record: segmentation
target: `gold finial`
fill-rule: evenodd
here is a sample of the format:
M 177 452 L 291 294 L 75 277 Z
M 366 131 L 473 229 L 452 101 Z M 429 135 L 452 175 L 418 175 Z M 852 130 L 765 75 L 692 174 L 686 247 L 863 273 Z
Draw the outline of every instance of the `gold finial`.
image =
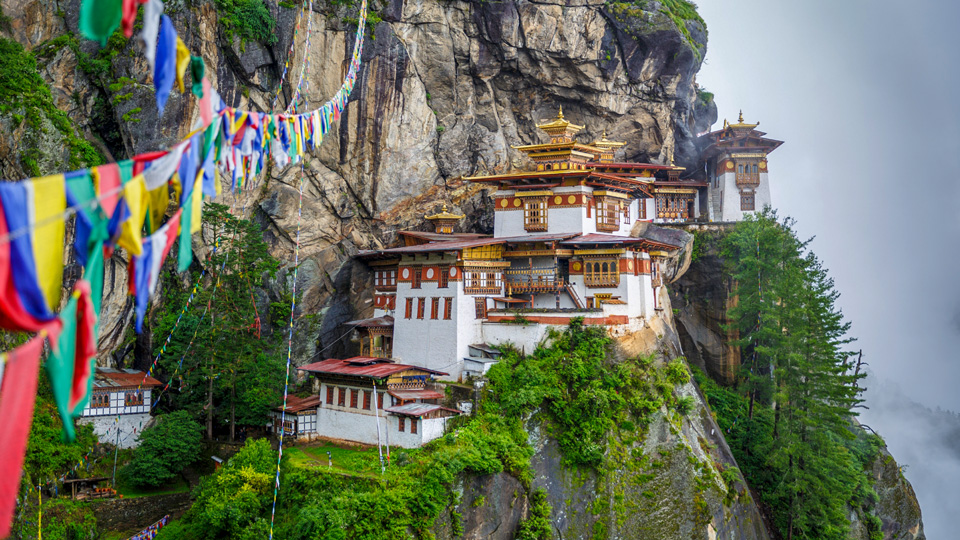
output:
M 739 116 L 738 123 L 739 123 L 743 124 L 744 122 L 743 114 L 742 113 L 742 108 L 739 112 Z
M 442 213 L 447 213 L 448 211 L 447 205 L 445 204 L 443 204 L 442 209 Z
M 559 107 L 558 119 L 563 119 L 564 117 L 562 109 L 562 103 Z

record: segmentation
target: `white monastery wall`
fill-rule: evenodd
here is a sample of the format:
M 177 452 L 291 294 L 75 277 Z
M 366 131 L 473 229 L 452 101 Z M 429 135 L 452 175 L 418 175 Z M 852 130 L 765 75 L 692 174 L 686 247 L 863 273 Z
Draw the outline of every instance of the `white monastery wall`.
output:
M 768 177 L 769 173 L 765 172 L 761 172 L 759 175 L 759 184 L 756 191 L 755 200 L 755 207 L 757 212 L 761 211 L 767 206 L 772 206 L 772 201 L 771 188 Z
M 119 421 L 115 422 L 117 415 L 107 416 L 83 417 L 79 418 L 77 423 L 93 425 L 95 435 L 101 443 L 117 444 L 117 428 L 120 428 L 119 441 L 119 448 L 136 448 L 139 444 L 138 436 L 143 430 L 151 425 L 153 419 L 149 413 L 139 413 L 137 414 L 123 414 L 119 416 Z
M 360 409 L 349 409 L 328 405 L 324 403 L 317 409 L 318 429 L 318 434 L 323 437 L 339 439 L 373 445 L 378 444 L 376 417 L 373 412 Z M 380 418 L 381 434 L 384 427 L 384 419 Z

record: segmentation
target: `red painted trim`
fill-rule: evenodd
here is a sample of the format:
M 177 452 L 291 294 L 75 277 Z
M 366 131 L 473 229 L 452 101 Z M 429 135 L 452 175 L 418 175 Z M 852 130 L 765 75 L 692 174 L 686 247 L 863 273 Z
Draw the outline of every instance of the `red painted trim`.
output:
M 608 326 L 612 325 L 625 324 L 629 323 L 629 317 L 625 315 L 610 315 L 605 317 L 585 317 L 583 323 L 589 325 L 604 325 Z M 538 315 L 530 315 L 524 314 L 524 318 L 528 321 L 542 324 L 563 325 L 568 325 L 574 317 Z M 487 321 L 496 323 L 505 322 L 514 322 L 514 316 L 488 315 Z

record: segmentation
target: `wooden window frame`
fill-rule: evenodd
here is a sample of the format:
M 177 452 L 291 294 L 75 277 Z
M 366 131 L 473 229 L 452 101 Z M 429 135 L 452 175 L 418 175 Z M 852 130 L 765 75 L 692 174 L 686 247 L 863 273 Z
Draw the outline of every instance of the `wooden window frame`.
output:
M 406 298 L 405 313 L 405 319 L 411 319 L 413 310 L 413 298 L 411 297 Z
M 327 384 L 326 389 L 327 390 L 326 397 L 326 404 L 331 405 L 333 405 L 334 401 L 334 387 Z
M 524 229 L 529 232 L 543 232 L 548 230 L 548 206 L 547 197 L 523 197 L 524 224 Z
M 444 297 L 444 313 L 443 320 L 451 320 L 452 316 L 452 311 L 453 297 Z
M 433 321 L 439 319 L 439 313 L 440 297 L 431 297 L 431 308 L 430 317 Z
M 477 319 L 487 319 L 487 301 L 486 297 L 481 297 L 479 298 L 475 298 L 475 311 Z
M 756 197 L 755 193 L 740 193 L 740 211 L 756 211 Z
M 411 289 L 421 289 L 422 285 L 422 274 L 423 268 L 418 266 L 419 267 L 412 267 Z
M 377 404 L 378 410 L 382 410 L 383 408 L 383 404 L 384 392 L 378 392 L 377 395 Z
M 603 258 L 601 259 L 588 259 L 584 261 L 584 282 L 587 287 L 601 288 L 607 288 L 618 287 L 620 282 L 619 260 L 615 258 Z
M 126 391 L 124 397 L 124 406 L 142 406 L 144 403 L 144 395 L 142 390 L 135 391 Z
M 421 320 L 424 319 L 426 301 L 425 297 L 419 297 L 417 304 L 417 319 Z
M 405 432 L 405 417 L 403 416 L 399 416 L 398 419 L 398 431 L 401 432 Z
M 346 395 L 347 389 L 342 387 L 338 387 L 337 406 L 342 407 L 346 407 Z
M 606 232 L 614 232 L 619 231 L 620 225 L 620 199 L 604 196 L 596 196 L 594 199 L 596 207 L 596 227 L 597 231 Z
M 364 390 L 363 399 L 363 409 L 366 410 L 370 410 L 371 408 L 371 391 L 367 390 Z
M 631 224 L 630 206 L 632 203 L 632 201 L 622 203 L 621 208 L 621 212 L 624 224 Z
M 440 266 L 438 269 L 438 288 L 448 288 L 449 276 L 449 266 Z
M 110 393 L 93 393 L 91 399 L 91 408 L 110 408 Z
M 465 294 L 501 294 L 503 289 L 503 270 L 480 267 L 464 267 L 464 290 Z
M 351 389 L 350 392 L 351 393 L 350 398 L 350 408 L 354 408 L 354 409 L 358 408 L 359 396 L 359 390 L 355 389 Z
M 410 433 L 413 434 L 417 434 L 418 430 L 417 426 L 418 420 L 417 418 L 410 418 Z
M 646 210 L 646 199 L 638 199 L 638 220 L 643 220 L 647 219 Z

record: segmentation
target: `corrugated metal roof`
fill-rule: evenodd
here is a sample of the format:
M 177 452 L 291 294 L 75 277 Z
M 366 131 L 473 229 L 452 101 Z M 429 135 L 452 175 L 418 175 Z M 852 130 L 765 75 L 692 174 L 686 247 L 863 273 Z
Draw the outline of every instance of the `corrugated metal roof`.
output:
M 487 235 L 476 233 L 442 233 L 419 231 L 397 231 L 397 234 L 425 240 L 432 242 L 440 242 L 456 240 L 467 240 L 483 238 L 487 238 L 491 235 Z
M 383 409 L 388 413 L 404 416 L 421 417 L 435 411 L 442 410 L 457 414 L 462 414 L 459 410 L 452 409 L 433 404 L 414 403 L 387 408 Z
M 286 412 L 300 412 L 308 409 L 315 408 L 319 405 L 321 400 L 319 395 L 312 395 L 305 398 L 301 398 L 294 396 L 288 396 L 286 401 L 287 403 Z M 283 407 L 282 404 L 273 409 L 277 411 L 282 411 Z
M 419 399 L 423 400 L 434 399 L 440 399 L 444 397 L 444 393 L 431 389 L 420 389 L 418 390 L 393 390 L 387 391 L 390 395 L 402 400 L 410 400 Z
M 93 386 L 96 388 L 105 388 L 152 387 L 164 385 L 160 381 L 152 377 L 148 376 L 146 372 L 130 369 L 126 369 L 120 370 L 112 368 L 103 368 L 99 367 L 95 369 Z
M 642 242 L 643 240 L 639 238 L 599 233 L 588 233 L 577 237 L 562 241 L 561 244 L 602 244 L 633 243 Z
M 394 326 L 394 317 L 388 315 L 386 316 L 345 322 L 346 325 L 361 327 L 373 327 Z
M 501 354 L 501 351 L 497 348 L 492 346 L 485 343 L 481 343 L 479 344 L 472 344 L 467 346 L 492 354 Z
M 398 364 L 389 359 L 366 357 L 355 357 L 344 360 L 338 359 L 330 359 L 301 366 L 298 370 L 314 373 L 343 375 L 368 378 L 382 378 L 405 370 L 417 370 L 437 375 L 447 375 L 447 373 L 407 364 Z
M 395 254 L 450 251 L 458 251 L 467 248 L 506 243 L 523 243 L 555 241 L 576 236 L 576 233 L 554 233 L 539 235 L 530 235 L 496 238 L 485 238 L 469 240 L 442 242 L 434 242 L 426 244 L 393 248 L 375 251 L 360 251 L 357 256 L 361 258 L 385 254 Z

